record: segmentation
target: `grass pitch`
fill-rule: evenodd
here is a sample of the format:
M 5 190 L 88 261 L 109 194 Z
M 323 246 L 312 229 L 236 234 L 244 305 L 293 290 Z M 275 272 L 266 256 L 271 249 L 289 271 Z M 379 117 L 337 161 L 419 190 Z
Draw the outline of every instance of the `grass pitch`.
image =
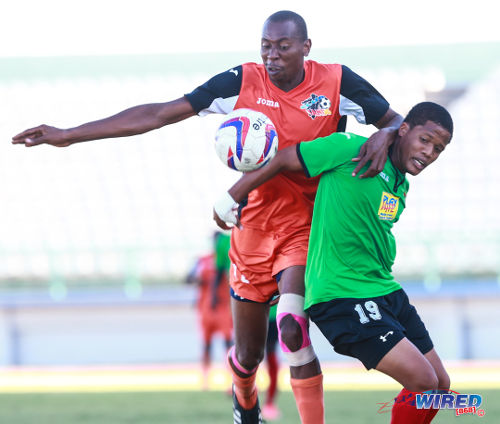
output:
M 80 393 L 44 393 L 0 394 L 0 423 L 11 424 L 165 424 L 232 424 L 231 399 L 227 393 L 216 391 L 202 392 L 198 391 L 180 392 L 163 392 Z M 338 423 L 373 424 L 390 422 L 390 412 L 388 407 L 383 407 L 384 403 L 390 403 L 395 394 L 394 391 L 326 391 L 325 396 L 326 424 Z M 491 424 L 500 422 L 500 390 L 480 390 L 463 391 L 463 393 L 478 393 L 482 395 L 485 415 L 481 417 L 468 415 L 456 417 L 453 411 L 440 411 L 433 423 L 440 424 L 461 424 L 466 423 Z M 287 391 L 278 394 L 278 404 L 282 412 L 282 417 L 272 423 L 281 424 L 300 424 L 292 393 Z M 378 412 L 381 407 L 384 412 Z

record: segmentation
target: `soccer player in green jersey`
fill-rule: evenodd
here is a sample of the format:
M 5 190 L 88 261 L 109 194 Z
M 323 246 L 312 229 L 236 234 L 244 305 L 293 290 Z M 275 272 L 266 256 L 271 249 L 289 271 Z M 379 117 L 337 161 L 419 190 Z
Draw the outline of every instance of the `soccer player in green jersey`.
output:
M 310 177 L 321 175 L 315 201 L 306 268 L 305 310 L 332 345 L 336 352 L 357 358 L 369 369 L 374 368 L 390 376 L 402 384 L 403 389 L 396 399 L 392 412 L 392 423 L 430 423 L 438 410 L 417 409 L 409 400 L 414 392 L 449 388 L 450 381 L 425 326 L 401 286 L 391 274 L 396 252 L 395 240 L 391 230 L 405 208 L 409 184 L 405 174 L 417 175 L 439 157 L 451 140 L 453 129 L 452 118 L 443 107 L 431 102 L 422 102 L 413 107 L 399 128 L 397 137 L 390 149 L 384 169 L 378 176 L 368 179 L 359 179 L 352 176 L 355 165 L 351 159 L 366 138 L 347 133 L 336 133 L 281 150 L 269 164 L 258 170 L 244 175 L 228 192 L 237 204 L 253 189 L 283 170 L 303 171 Z M 214 218 L 218 224 L 224 226 L 224 221 L 238 224 L 231 210 L 214 212 Z

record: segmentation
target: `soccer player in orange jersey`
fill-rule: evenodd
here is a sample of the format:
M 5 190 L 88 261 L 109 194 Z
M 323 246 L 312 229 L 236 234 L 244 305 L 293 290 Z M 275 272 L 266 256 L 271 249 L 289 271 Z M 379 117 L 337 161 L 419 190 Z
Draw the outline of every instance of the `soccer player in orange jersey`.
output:
M 26 130 L 13 138 L 13 143 L 34 146 L 44 143 L 61 147 L 84 141 L 139 134 L 198 115 L 213 113 L 228 113 L 237 108 L 249 108 L 260 111 L 269 116 L 277 128 L 280 149 L 304 140 L 312 139 L 345 129 L 347 115 L 354 116 L 359 123 L 375 125 L 379 130 L 364 144 L 355 160 L 360 161 L 352 174 L 356 175 L 369 160 L 372 165 L 359 177 L 370 177 L 378 174 L 384 167 L 388 149 L 403 119 L 369 83 L 344 65 L 319 63 L 305 58 L 310 52 L 311 44 L 303 18 L 290 10 L 273 13 L 264 23 L 261 40 L 262 64 L 248 63 L 234 67 L 215 76 L 192 92 L 170 102 L 136 106 L 110 117 L 68 129 L 60 129 L 45 125 Z M 255 383 L 255 373 L 264 356 L 269 306 L 281 294 L 277 318 L 280 344 L 290 364 L 291 382 L 302 424 L 320 424 L 324 423 L 321 368 L 311 345 L 308 333 L 308 316 L 303 312 L 304 294 L 304 276 L 308 239 L 317 180 L 309 180 L 300 173 L 289 172 L 279 175 L 250 194 L 241 215 L 242 229 L 233 229 L 230 254 L 232 265 L 230 276 L 235 343 L 228 360 L 233 375 L 234 395 L 234 422 L 240 424 L 254 424 L 262 422 Z
M 218 241 L 230 237 L 218 231 L 213 234 L 214 252 L 199 257 L 186 279 L 187 284 L 198 283 L 198 296 L 196 304 L 203 343 L 202 361 L 203 389 L 209 389 L 209 372 L 212 356 L 212 342 L 215 335 L 219 333 L 223 338 L 226 350 L 228 352 L 232 344 L 232 334 L 233 330 L 228 286 L 227 267 L 225 263 L 229 261 L 224 259 L 228 257 L 229 243 Z M 223 267 L 217 266 L 222 263 Z

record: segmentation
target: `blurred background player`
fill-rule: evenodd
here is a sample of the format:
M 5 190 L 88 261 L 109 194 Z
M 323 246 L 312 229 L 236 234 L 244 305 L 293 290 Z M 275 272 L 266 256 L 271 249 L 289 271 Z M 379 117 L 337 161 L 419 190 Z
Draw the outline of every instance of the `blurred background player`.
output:
M 278 378 L 280 366 L 279 357 L 276 348 L 278 345 L 278 330 L 276 318 L 277 314 L 277 304 L 270 307 L 269 316 L 269 323 L 266 344 L 266 361 L 269 383 L 265 397 L 265 401 L 262 410 L 263 419 L 269 421 L 280 419 L 281 413 L 276 403 L 276 397 L 278 389 Z
M 203 343 L 202 360 L 202 366 L 203 380 L 202 385 L 204 390 L 209 389 L 209 372 L 212 360 L 212 341 L 218 333 L 223 337 L 226 353 L 230 348 L 232 344 L 232 331 L 233 331 L 228 280 L 229 261 L 228 254 L 230 243 L 230 236 L 217 230 L 213 236 L 213 252 L 199 258 L 186 279 L 187 284 L 198 284 L 197 310 Z

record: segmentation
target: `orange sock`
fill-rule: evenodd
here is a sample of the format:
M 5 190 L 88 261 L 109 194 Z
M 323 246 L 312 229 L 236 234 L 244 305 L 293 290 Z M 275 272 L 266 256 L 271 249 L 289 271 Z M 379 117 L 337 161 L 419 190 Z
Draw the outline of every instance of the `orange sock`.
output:
M 290 380 L 302 424 L 324 424 L 324 410 L 323 387 L 323 375 L 321 374 L 305 379 L 299 379 L 291 378 Z
M 234 387 L 235 394 L 237 398 L 240 405 L 245 409 L 252 409 L 255 405 L 257 401 L 257 390 L 255 382 L 256 380 L 256 373 L 253 374 L 246 378 L 243 378 L 237 375 L 232 370 L 232 376 Z

